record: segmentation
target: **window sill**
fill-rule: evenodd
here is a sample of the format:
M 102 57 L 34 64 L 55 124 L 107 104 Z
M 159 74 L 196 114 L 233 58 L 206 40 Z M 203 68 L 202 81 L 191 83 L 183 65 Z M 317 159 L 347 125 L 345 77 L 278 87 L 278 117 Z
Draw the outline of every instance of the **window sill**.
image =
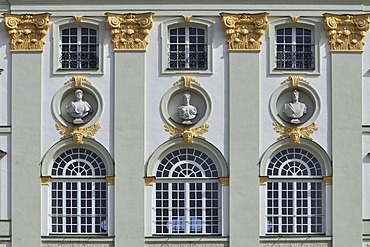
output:
M 76 74 L 81 75 L 79 74 L 86 75 L 103 75 L 103 72 L 99 69 L 92 69 L 88 70 L 78 69 L 59 69 L 53 72 L 54 75 L 72 75 Z
M 56 235 L 42 236 L 41 239 L 43 243 L 59 243 L 63 241 L 67 241 L 80 242 L 86 243 L 86 242 L 105 243 L 105 242 L 109 243 L 114 241 L 114 237 L 113 236 L 101 235 L 91 235 L 93 234 L 87 235 L 76 234 L 74 235 L 62 234 L 60 235 Z
M 199 236 L 188 236 L 190 235 L 184 236 L 185 235 L 178 236 L 168 235 L 166 236 L 157 236 L 145 237 L 145 243 L 148 244 L 157 244 L 165 242 L 166 244 L 186 242 L 187 243 L 195 244 L 200 243 L 200 242 L 205 244 L 208 243 L 212 244 L 217 243 L 228 243 L 229 239 L 229 237 L 219 236 L 209 236 L 205 235 Z
M 275 234 L 270 236 L 271 235 L 260 236 L 260 239 L 261 243 L 278 242 L 305 242 L 329 242 L 333 239 L 332 238 L 331 236 L 321 235 L 315 235 L 311 234 L 303 235 L 305 234 L 299 235 L 296 234 L 292 235 Z
M 315 70 L 302 70 L 284 69 L 275 69 L 271 71 L 270 70 L 270 74 L 275 75 L 309 75 L 320 75 L 319 71 Z
M 162 71 L 162 74 L 166 74 L 170 75 L 177 74 L 204 74 L 209 75 L 214 73 L 210 70 L 208 69 L 201 70 L 185 69 L 164 69 L 166 70 Z

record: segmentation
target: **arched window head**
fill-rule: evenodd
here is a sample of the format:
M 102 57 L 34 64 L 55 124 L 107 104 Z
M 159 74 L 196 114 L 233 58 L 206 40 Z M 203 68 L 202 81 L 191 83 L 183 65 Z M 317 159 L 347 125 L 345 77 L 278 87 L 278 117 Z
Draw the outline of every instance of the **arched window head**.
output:
M 95 177 L 100 176 L 106 176 L 106 168 L 104 163 L 102 159 L 94 152 L 88 149 L 84 148 L 73 148 L 63 152 L 56 158 L 52 167 L 52 176 L 91 176 Z
M 152 235 L 218 235 L 222 233 L 223 220 L 222 217 L 222 192 L 219 177 L 226 177 L 228 170 L 222 155 L 214 146 L 203 140 L 195 138 L 193 143 L 189 145 L 184 144 L 180 138 L 169 141 L 161 145 L 153 154 L 149 160 L 146 173 L 149 176 L 155 177 L 152 193 L 153 200 L 152 211 Z

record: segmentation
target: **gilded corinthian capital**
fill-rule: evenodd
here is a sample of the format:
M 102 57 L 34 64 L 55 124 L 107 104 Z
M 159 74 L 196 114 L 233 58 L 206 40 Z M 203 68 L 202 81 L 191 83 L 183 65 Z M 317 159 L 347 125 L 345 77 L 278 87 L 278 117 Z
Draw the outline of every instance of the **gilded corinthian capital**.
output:
M 260 51 L 262 42 L 260 37 L 264 34 L 267 27 L 268 20 L 267 17 L 268 13 L 252 14 L 239 14 L 221 13 L 223 26 L 228 37 L 227 42 L 230 50 L 255 50 Z
M 153 23 L 153 13 L 135 14 L 117 14 L 107 13 L 107 20 L 108 26 L 111 31 L 113 47 L 114 50 L 145 50 L 149 42 L 145 39 L 149 33 Z
M 363 40 L 369 28 L 370 16 L 369 14 L 353 15 L 342 15 L 328 14 L 324 14 L 325 19 L 324 24 L 325 28 L 328 34 L 331 51 L 363 51 L 364 42 Z
M 49 21 L 50 13 L 45 13 L 43 14 L 37 14 L 33 15 L 27 14 L 23 15 L 9 14 L 4 14 L 5 19 L 4 22 L 6 28 L 9 34 L 11 39 L 10 43 L 11 47 L 11 51 L 43 51 L 43 47 L 45 43 L 43 39 L 47 32 L 50 25 Z

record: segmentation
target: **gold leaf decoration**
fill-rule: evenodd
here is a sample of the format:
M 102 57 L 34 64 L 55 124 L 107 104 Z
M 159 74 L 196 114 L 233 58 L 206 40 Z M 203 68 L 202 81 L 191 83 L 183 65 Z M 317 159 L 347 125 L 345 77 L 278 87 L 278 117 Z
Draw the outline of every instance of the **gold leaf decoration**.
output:
M 117 14 L 107 13 L 107 20 L 108 26 L 111 30 L 113 49 L 116 50 L 146 50 L 148 43 L 146 38 L 150 31 L 152 27 L 153 23 L 153 13 L 135 14 Z
M 350 15 L 340 15 L 332 14 L 326 13 L 328 14 L 324 14 L 325 19 L 324 21 L 324 25 L 328 35 L 331 51 L 363 51 L 364 41 L 363 41 L 369 28 L 370 18 L 370 14 Z
M 172 139 L 178 137 L 183 137 L 184 143 L 193 143 L 193 139 L 194 137 L 202 139 L 204 139 L 206 138 L 202 135 L 207 132 L 208 132 L 209 126 L 209 125 L 210 124 L 206 123 L 197 128 L 183 128 L 179 129 L 167 124 L 164 127 L 165 131 L 169 132 L 171 136 L 170 135 L 170 139 Z
M 11 39 L 10 43 L 11 47 L 11 51 L 43 51 L 43 47 L 45 43 L 43 39 L 47 32 L 50 26 L 49 19 L 50 15 L 48 12 L 43 14 L 37 14 L 33 15 L 29 14 L 22 15 L 12 14 L 4 14 L 5 19 L 4 22 L 6 28 Z
M 101 127 L 99 123 L 97 123 L 91 126 L 86 128 L 82 127 L 76 127 L 70 128 L 59 123 L 57 123 L 56 126 L 57 129 L 62 136 L 62 139 L 72 137 L 75 144 L 83 144 L 83 138 L 87 138 L 95 140 L 95 137 L 94 137 L 97 132 Z
M 311 140 L 312 139 L 310 135 L 314 133 L 314 131 L 318 131 L 318 128 L 314 122 L 310 125 L 304 128 L 296 127 L 291 128 L 285 127 L 277 122 L 273 122 L 274 128 L 274 130 L 282 135 L 277 139 L 280 140 L 289 137 L 292 144 L 300 144 L 300 138 L 303 137 Z
M 187 76 L 182 76 L 179 80 L 174 83 L 173 85 L 176 85 L 183 84 L 183 86 L 187 88 L 191 88 L 192 87 L 191 84 L 193 83 L 201 87 L 201 83 L 194 78 L 195 77 Z
M 302 77 L 300 76 L 289 76 L 288 78 L 281 82 L 281 85 L 286 83 L 291 82 L 291 83 L 293 87 L 297 87 L 299 86 L 299 82 L 303 82 L 307 84 L 309 84 L 309 81 L 308 81 Z
M 268 24 L 267 13 L 253 14 L 239 14 L 221 13 L 223 26 L 228 37 L 227 41 L 229 50 L 255 50 L 260 51 L 262 42 L 261 38 L 267 28 Z

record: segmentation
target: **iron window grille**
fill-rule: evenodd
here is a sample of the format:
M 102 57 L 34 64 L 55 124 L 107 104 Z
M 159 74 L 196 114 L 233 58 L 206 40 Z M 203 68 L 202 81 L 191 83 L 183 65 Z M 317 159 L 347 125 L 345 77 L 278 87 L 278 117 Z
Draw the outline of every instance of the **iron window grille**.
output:
M 315 64 L 314 47 L 312 34 L 311 30 L 306 29 L 302 28 L 283 28 L 277 30 L 276 35 L 277 42 L 276 43 L 276 69 L 296 69 L 315 70 Z
M 278 153 L 272 158 L 268 166 L 268 170 L 269 180 L 267 184 L 266 205 L 266 232 L 270 234 L 324 234 L 325 212 L 324 185 L 322 179 L 322 172 L 321 167 L 317 159 L 308 151 L 298 148 L 289 148 Z
M 168 58 L 168 69 L 207 69 L 207 51 L 206 34 L 205 30 L 198 28 L 184 27 L 182 28 L 177 28 L 169 30 Z
M 98 69 L 99 65 L 99 58 L 98 54 L 99 47 L 97 33 L 96 29 L 84 28 L 68 28 L 62 30 L 62 42 L 60 46 L 61 53 L 59 58 L 60 62 L 61 69 Z

